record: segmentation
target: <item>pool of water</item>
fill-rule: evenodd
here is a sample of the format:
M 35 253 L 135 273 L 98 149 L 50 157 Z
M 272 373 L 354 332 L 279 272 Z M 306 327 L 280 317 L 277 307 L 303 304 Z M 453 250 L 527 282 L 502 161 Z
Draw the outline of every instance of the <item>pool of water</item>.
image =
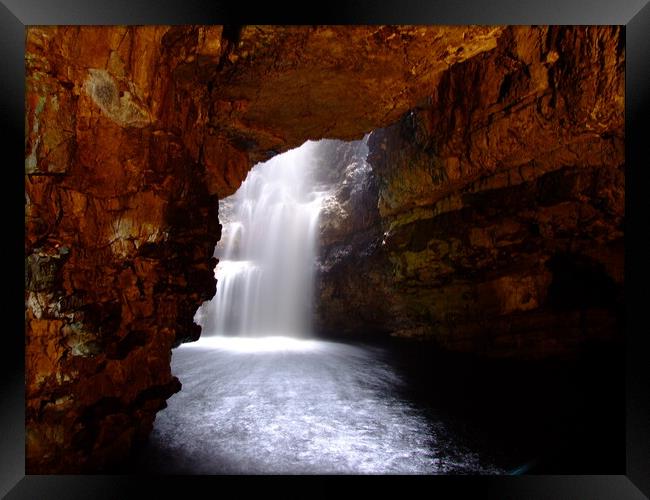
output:
M 459 473 L 497 474 L 505 472 L 472 449 L 460 444 L 441 420 L 434 417 L 404 396 L 405 380 L 390 362 L 385 349 L 368 345 L 274 337 L 260 338 L 210 337 L 182 346 L 173 352 L 172 371 L 183 383 L 183 389 L 168 400 L 168 407 L 158 414 L 150 441 L 147 468 L 163 473 L 220 474 L 434 474 Z
M 184 344 L 173 351 L 172 370 L 184 387 L 168 400 L 168 407 L 158 413 L 148 444 L 138 452 L 133 469 L 138 473 L 169 474 L 623 474 L 625 469 L 624 357 L 614 345 L 586 351 L 573 360 L 540 362 L 497 360 L 439 352 L 425 344 L 398 340 L 301 340 L 283 337 L 206 337 L 194 343 Z

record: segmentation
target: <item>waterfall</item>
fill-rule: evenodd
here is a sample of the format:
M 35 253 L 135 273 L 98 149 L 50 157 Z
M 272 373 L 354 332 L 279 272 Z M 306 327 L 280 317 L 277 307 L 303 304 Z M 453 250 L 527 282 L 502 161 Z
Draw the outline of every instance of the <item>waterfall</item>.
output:
M 195 322 L 202 327 L 202 335 L 273 336 L 308 337 L 311 331 L 314 271 L 319 212 L 325 192 L 316 190 L 315 174 L 317 142 L 309 141 L 299 147 L 254 166 L 237 192 L 220 203 L 220 218 L 223 224 L 222 237 L 214 252 L 219 261 L 215 271 L 217 289 L 215 297 L 201 306 L 195 316 Z

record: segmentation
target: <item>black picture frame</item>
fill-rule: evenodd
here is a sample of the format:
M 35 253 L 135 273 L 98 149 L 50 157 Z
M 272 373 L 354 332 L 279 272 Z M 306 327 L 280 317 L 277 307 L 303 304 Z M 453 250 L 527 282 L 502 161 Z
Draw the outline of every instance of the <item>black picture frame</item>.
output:
M 643 234 L 645 199 L 641 177 L 647 162 L 648 147 L 643 125 L 650 115 L 650 0 L 630 0 L 623 3 L 606 0 L 490 0 L 451 0 L 424 2 L 416 0 L 392 0 L 380 4 L 367 0 L 328 2 L 307 9 L 293 5 L 284 8 L 273 1 L 258 5 L 247 2 L 225 2 L 202 0 L 158 0 L 91 3 L 83 0 L 0 0 L 0 71 L 2 84 L 0 117 L 6 146 L 0 156 L 4 169 L 3 221 L 14 226 L 1 246 L 5 289 L 4 316 L 12 318 L 0 336 L 1 367 L 0 454 L 0 495 L 10 498 L 124 498 L 138 495 L 137 489 L 142 486 L 150 497 L 160 493 L 187 495 L 188 488 L 205 484 L 215 494 L 222 494 L 236 481 L 239 494 L 247 492 L 261 480 L 251 482 L 248 478 L 155 476 L 25 476 L 24 370 L 24 320 L 21 316 L 22 304 L 18 291 L 24 287 L 24 277 L 19 265 L 24 237 L 24 215 L 18 207 L 24 206 L 24 175 L 23 164 L 25 72 L 24 55 L 25 27 L 29 25 L 78 24 L 102 25 L 123 24 L 545 24 L 625 24 L 626 50 L 626 301 L 627 397 L 626 416 L 627 450 L 626 475 L 598 476 L 527 476 L 507 477 L 421 476 L 409 478 L 431 495 L 441 490 L 452 492 L 454 498 L 467 494 L 480 498 L 510 498 L 641 499 L 650 497 L 650 423 L 646 332 L 642 325 L 642 312 L 649 292 L 638 293 L 646 282 L 648 247 Z M 340 491 L 339 481 L 320 477 L 319 493 Z M 361 478 L 361 487 L 372 481 L 382 488 L 384 477 Z M 279 478 L 269 477 L 266 482 L 279 485 Z

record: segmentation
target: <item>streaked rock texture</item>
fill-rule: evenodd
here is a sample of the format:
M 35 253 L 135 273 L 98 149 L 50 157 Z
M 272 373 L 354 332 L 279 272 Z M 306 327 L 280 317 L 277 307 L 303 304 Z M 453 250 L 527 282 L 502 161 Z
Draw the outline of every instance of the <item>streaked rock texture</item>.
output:
M 428 96 L 450 68 L 496 46 L 503 27 L 324 27 L 151 26 L 145 27 L 28 27 L 26 42 L 26 139 L 25 148 L 26 232 L 25 248 L 27 467 L 28 474 L 110 471 L 126 457 L 135 442 L 147 436 L 156 413 L 180 386 L 169 368 L 171 346 L 199 337 L 191 318 L 199 305 L 214 294 L 212 251 L 221 233 L 216 212 L 218 198 L 234 193 L 253 163 L 295 146 L 309 138 L 335 137 L 356 140 L 372 129 L 389 125 Z
M 27 472 L 31 474 L 111 471 L 149 431 L 156 413 L 180 386 L 169 370 L 171 347 L 200 335 L 191 318 L 200 304 L 214 295 L 212 250 L 220 235 L 216 201 L 235 192 L 252 165 L 312 138 L 360 139 L 374 129 L 369 139 L 371 176 L 348 171 L 329 208 L 330 221 L 325 221 L 319 317 L 322 330 L 347 333 L 374 331 L 434 339 L 447 348 L 498 355 L 535 356 L 566 354 L 586 340 L 611 337 L 620 325 L 618 313 L 623 300 L 624 142 L 624 37 L 619 27 L 236 27 L 30 27 L 27 31 L 25 303 L 26 352 Z M 340 158 L 345 149 L 330 152 Z
M 378 330 L 400 336 L 431 338 L 446 348 L 500 356 L 535 357 L 572 354 L 587 341 L 614 338 L 622 332 L 625 192 L 624 173 L 624 40 L 619 27 L 544 27 L 536 28 L 509 28 L 501 34 L 496 48 L 450 68 L 438 82 L 428 100 L 407 113 L 395 124 L 371 133 L 369 161 L 378 186 L 375 218 L 379 221 L 361 237 L 357 230 L 324 238 L 319 313 L 320 328 L 328 332 L 359 333 Z M 366 202 L 356 209 L 366 215 L 369 206 Z
M 216 214 L 217 197 L 207 192 L 204 168 L 193 158 L 173 123 L 182 118 L 184 108 L 178 105 L 173 118 L 164 103 L 175 93 L 172 72 L 178 60 L 163 50 L 167 28 L 29 28 L 27 43 L 26 202 L 26 363 L 27 463 L 29 473 L 102 471 L 109 464 L 124 458 L 135 440 L 147 437 L 156 413 L 181 385 L 169 370 L 171 346 L 183 340 L 196 339 L 201 331 L 191 322 L 197 303 L 214 295 L 211 255 L 220 231 Z M 178 101 L 185 104 L 188 98 L 180 95 Z

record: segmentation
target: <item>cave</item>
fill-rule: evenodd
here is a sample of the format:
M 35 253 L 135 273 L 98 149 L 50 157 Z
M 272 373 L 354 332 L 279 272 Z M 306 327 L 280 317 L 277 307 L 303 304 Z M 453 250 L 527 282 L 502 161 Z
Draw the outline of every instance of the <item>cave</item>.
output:
M 625 219 L 624 34 L 618 26 L 33 26 L 26 30 L 25 193 L 26 464 L 28 474 L 110 473 L 259 474 L 610 474 L 624 471 L 624 225 Z

